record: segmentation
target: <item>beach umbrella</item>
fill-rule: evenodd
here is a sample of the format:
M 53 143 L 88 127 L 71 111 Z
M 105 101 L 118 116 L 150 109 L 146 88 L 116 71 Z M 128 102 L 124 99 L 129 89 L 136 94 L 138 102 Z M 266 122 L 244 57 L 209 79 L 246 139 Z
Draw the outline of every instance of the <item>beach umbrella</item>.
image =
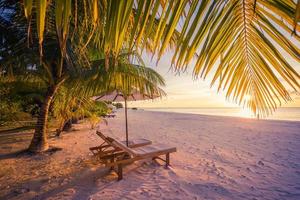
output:
M 160 97 L 160 95 L 151 95 L 142 94 L 138 91 L 137 90 L 132 92 L 128 95 L 125 95 L 121 92 L 116 90 L 110 93 L 100 96 L 96 97 L 95 100 L 109 101 L 116 102 L 124 102 L 125 106 L 124 105 L 125 114 L 125 118 L 126 136 L 126 144 L 128 147 L 128 125 L 127 106 L 127 101 L 146 100 L 152 99 Z

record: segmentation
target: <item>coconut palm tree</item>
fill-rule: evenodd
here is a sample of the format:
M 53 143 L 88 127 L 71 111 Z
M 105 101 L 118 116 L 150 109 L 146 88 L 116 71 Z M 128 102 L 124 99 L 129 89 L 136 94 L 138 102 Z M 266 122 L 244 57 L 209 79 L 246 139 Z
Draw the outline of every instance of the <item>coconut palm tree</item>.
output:
M 19 2 L 7 2 L 11 9 L 8 14 L 2 15 L 1 22 L 1 27 L 4 33 L 8 33 L 2 35 L 4 42 L 1 47 L 1 52 L 5 53 L 0 62 L 4 66 L 3 71 L 7 76 L 7 68 L 11 66 L 15 77 L 27 79 L 33 79 L 46 85 L 45 98 L 40 110 L 33 138 L 28 149 L 33 152 L 40 152 L 48 149 L 47 134 L 47 125 L 50 106 L 53 99 L 62 86 L 69 88 L 68 90 L 70 99 L 63 104 L 54 104 L 55 116 L 62 119 L 62 123 L 74 113 L 70 109 L 79 106 L 79 110 L 84 110 L 84 106 L 88 107 L 89 98 L 93 95 L 102 93 L 116 85 L 124 90 L 132 86 L 139 89 L 141 92 L 151 94 L 151 92 L 162 94 L 163 92 L 158 86 L 164 84 L 162 77 L 153 70 L 139 65 L 143 64 L 137 56 L 132 56 L 130 51 L 126 51 L 116 57 L 110 56 L 111 63 L 114 63 L 114 67 L 106 68 L 106 63 L 102 51 L 96 48 L 94 43 L 90 43 L 87 48 L 81 49 L 79 35 L 74 35 L 73 42 L 67 42 L 65 47 L 62 47 L 59 40 L 56 35 L 57 30 L 53 28 L 53 22 L 49 20 L 47 23 L 48 29 L 44 36 L 42 55 L 40 57 L 40 46 L 27 40 L 27 24 L 24 16 L 15 11 L 21 8 Z M 38 35 L 31 33 L 30 40 L 37 40 Z M 131 63 L 129 59 L 137 60 L 137 65 Z M 82 98 L 72 98 L 75 92 Z M 76 105 L 79 102 L 86 102 L 81 105 Z M 65 116 L 62 116 L 60 111 L 64 111 Z M 64 52 L 61 52 L 61 48 L 65 48 Z M 51 14 L 47 17 L 51 18 Z M 58 95 L 55 99 L 59 99 Z
M 289 89 L 299 90 L 299 75 L 293 66 L 289 65 L 288 58 L 282 55 L 283 51 L 298 63 L 300 59 L 299 52 L 299 38 L 300 0 L 278 0 L 274 1 L 256 0 L 207 0 L 199 1 L 177 0 L 163 1 L 157 0 L 145 1 L 123 0 L 118 1 L 94 0 L 73 1 L 69 0 L 48 2 L 45 0 L 34 3 L 30 0 L 24 2 L 25 14 L 29 22 L 35 12 L 38 22 L 39 43 L 41 47 L 43 42 L 44 22 L 48 20 L 45 14 L 54 2 L 56 8 L 57 26 L 61 31 L 57 33 L 60 39 L 65 32 L 64 37 L 69 37 L 66 33 L 69 24 L 77 24 L 77 31 L 88 31 L 82 50 L 86 47 L 89 42 L 94 42 L 104 53 L 107 58 L 112 55 L 117 56 L 125 45 L 130 48 L 141 50 L 145 49 L 153 53 L 157 53 L 158 60 L 169 46 L 174 50 L 174 55 L 172 60 L 173 66 L 176 70 L 184 70 L 191 61 L 195 58 L 194 76 L 205 78 L 210 72 L 215 71 L 212 85 L 218 83 L 218 88 L 227 90 L 226 96 L 233 99 L 238 103 L 250 107 L 255 114 L 268 115 L 282 103 L 291 100 Z M 83 11 L 85 15 L 78 18 L 78 13 Z M 285 81 L 286 85 L 282 83 L 281 79 Z M 60 40 L 64 46 L 64 40 Z M 176 40 L 173 35 L 177 35 Z
M 81 54 L 75 57 L 75 50 L 71 47 L 77 43 L 68 44 L 64 56 L 60 53 L 60 48 L 55 29 L 53 30 L 51 21 L 48 21 L 47 26 L 49 26 L 45 35 L 44 36 L 48 39 L 44 41 L 43 50 L 44 56 L 39 58 L 39 45 L 32 43 L 38 36 L 32 33 L 29 38 L 28 36 L 26 17 L 19 12 L 21 8 L 19 1 L 2 1 L 0 5 L 1 15 L 1 19 L 0 17 L 2 43 L 0 48 L 2 53 L 1 60 L 2 71 L 5 75 L 9 71 L 13 71 L 16 77 L 26 79 L 39 79 L 36 81 L 42 81 L 47 88 L 44 95 L 44 101 L 40 109 L 35 130 L 34 136 L 30 145 L 29 150 L 35 152 L 39 152 L 48 149 L 47 137 L 47 133 L 46 129 L 47 125 L 49 108 L 52 100 L 55 94 L 59 88 L 68 78 L 77 76 L 76 70 L 82 66 L 82 61 L 85 62 L 86 58 L 79 56 L 84 54 Z M 11 68 L 14 70 L 7 70 Z

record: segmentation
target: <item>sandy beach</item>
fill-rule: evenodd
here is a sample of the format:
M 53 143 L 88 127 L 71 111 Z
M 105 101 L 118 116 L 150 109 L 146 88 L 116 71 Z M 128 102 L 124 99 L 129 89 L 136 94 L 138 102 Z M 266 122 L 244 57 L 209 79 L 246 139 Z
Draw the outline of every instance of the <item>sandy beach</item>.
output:
M 115 173 L 103 168 L 93 157 L 89 151 L 89 147 L 99 145 L 102 141 L 85 121 L 74 126 L 74 131 L 66 133 L 60 138 L 51 137 L 50 145 L 61 148 L 57 150 L 34 156 L 18 152 L 26 146 L 30 140 L 31 134 L 25 132 L 20 139 L 10 142 L 16 134 L 1 134 L 0 149 L 0 199 L 161 199 L 255 199 L 291 199 L 300 199 L 300 122 L 256 120 L 252 119 L 185 114 L 129 110 L 128 114 L 129 122 L 129 138 L 146 138 L 156 142 L 165 143 L 177 147 L 177 152 L 171 155 L 171 167 L 166 169 L 158 163 L 149 161 L 141 162 L 125 167 L 123 180 L 117 182 Z M 119 110 L 115 118 L 108 119 L 108 125 L 100 124 L 98 127 L 102 132 L 115 138 L 124 139 L 125 135 L 125 127 L 123 111 Z M 2 138 L 9 138 L 5 142 Z

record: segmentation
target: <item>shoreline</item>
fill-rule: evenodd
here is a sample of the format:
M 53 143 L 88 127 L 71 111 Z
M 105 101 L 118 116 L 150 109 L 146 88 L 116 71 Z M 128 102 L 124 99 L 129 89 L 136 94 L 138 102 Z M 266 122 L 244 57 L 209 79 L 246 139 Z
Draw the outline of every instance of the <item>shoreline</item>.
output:
M 142 108 L 138 108 L 138 110 L 133 110 L 136 111 L 154 112 L 162 113 L 166 113 L 173 114 L 173 113 L 180 114 L 197 115 L 199 115 L 205 117 L 215 117 L 226 118 L 243 119 L 257 121 L 266 121 L 283 122 L 291 122 L 300 123 L 300 118 L 299 120 L 279 119 L 260 119 L 248 117 L 235 116 L 219 115 L 212 115 L 208 114 L 194 113 L 181 112 L 171 111 L 162 111 Z M 130 107 L 128 110 L 132 110 Z

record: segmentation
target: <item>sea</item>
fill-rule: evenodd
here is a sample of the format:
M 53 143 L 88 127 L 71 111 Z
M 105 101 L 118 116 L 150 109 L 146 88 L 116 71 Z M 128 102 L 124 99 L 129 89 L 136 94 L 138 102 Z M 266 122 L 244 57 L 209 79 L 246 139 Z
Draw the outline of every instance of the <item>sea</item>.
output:
M 249 118 L 257 118 L 250 111 L 243 108 L 232 107 L 224 108 L 205 108 L 201 107 L 201 108 L 197 107 L 199 108 L 144 108 L 142 109 L 151 111 L 168 112 L 182 113 L 199 114 L 204 115 L 225 116 L 238 117 Z M 282 107 L 284 108 L 279 108 L 274 112 L 270 115 L 266 117 L 260 117 L 261 119 L 270 120 L 283 120 L 296 121 L 300 121 L 300 107 Z

